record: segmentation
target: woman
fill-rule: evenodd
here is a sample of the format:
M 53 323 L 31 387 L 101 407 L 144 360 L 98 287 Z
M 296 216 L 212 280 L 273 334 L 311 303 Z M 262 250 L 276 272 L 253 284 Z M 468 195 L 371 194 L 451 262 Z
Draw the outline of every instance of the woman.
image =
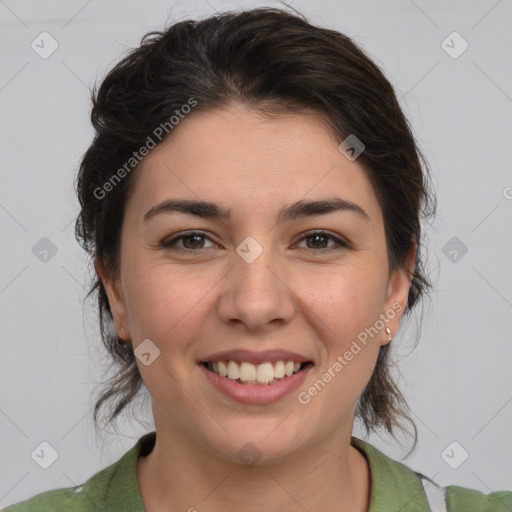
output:
M 317 510 L 362 512 L 450 510 L 463 512 L 512 510 L 512 492 L 483 493 L 453 485 L 445 489 L 351 435 L 357 416 L 369 431 L 382 427 L 392 434 L 408 418 L 406 402 L 389 373 L 388 353 L 402 317 L 416 306 L 429 285 L 422 266 L 420 219 L 432 211 L 427 170 L 390 84 L 373 62 L 344 34 L 312 26 L 301 17 L 276 9 L 259 9 L 174 24 L 164 32 L 147 34 L 141 45 L 114 67 L 94 94 L 92 120 L 97 135 L 82 160 L 76 188 L 82 209 L 75 228 L 79 242 L 93 256 L 97 278 L 90 293 L 97 291 L 104 343 L 120 369 L 96 404 L 95 415 L 112 399 L 116 399 L 109 420 L 114 420 L 144 386 L 151 396 L 156 431 L 145 435 L 119 460 L 78 487 L 48 491 L 7 509 L 12 512 L 52 510 L 148 511 Z

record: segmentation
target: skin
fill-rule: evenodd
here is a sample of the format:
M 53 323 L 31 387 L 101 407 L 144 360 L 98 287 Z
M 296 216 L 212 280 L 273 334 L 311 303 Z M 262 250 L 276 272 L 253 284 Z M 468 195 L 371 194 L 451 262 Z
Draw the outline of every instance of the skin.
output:
M 162 353 L 150 366 L 136 362 L 152 399 L 157 439 L 153 452 L 137 461 L 137 479 L 146 510 L 254 511 L 309 510 L 367 512 L 370 493 L 369 467 L 364 456 L 350 444 L 356 403 L 372 374 L 380 347 L 391 339 L 383 329 L 305 406 L 297 401 L 297 391 L 272 404 L 248 405 L 231 400 L 212 387 L 196 362 L 217 351 L 242 348 L 256 351 L 277 348 L 303 354 L 315 364 L 299 391 L 309 389 L 362 332 L 397 304 L 405 306 L 410 282 L 404 271 L 389 272 L 382 212 L 371 184 L 357 161 L 350 161 L 338 150 L 339 141 L 320 114 L 292 114 L 272 119 L 235 102 L 220 110 L 192 113 L 175 127 L 170 137 L 150 152 L 142 163 L 127 202 L 121 237 L 121 263 L 119 276 L 110 279 L 99 261 L 95 268 L 105 284 L 118 336 L 135 347 L 148 337 Z M 153 206 L 169 198 L 206 199 L 231 209 L 231 220 L 208 219 L 177 213 L 156 216 L 145 224 L 142 217 Z M 276 212 L 295 201 L 321 199 L 335 196 L 355 203 L 366 212 L 368 219 L 347 210 L 275 224 Z M 253 236 L 264 250 L 250 265 L 236 253 L 236 247 L 248 236 Z M 159 244 L 187 230 L 202 231 L 206 238 L 179 240 L 175 246 L 190 249 L 188 256 Z M 236 453 L 249 441 L 257 447 L 262 457 L 253 467 L 244 466 Z M 323 229 L 350 244 L 337 249 L 334 239 L 305 237 L 308 231 Z M 399 326 L 400 311 L 386 325 L 394 336 Z M 415 257 L 413 246 L 406 264 L 411 271 Z

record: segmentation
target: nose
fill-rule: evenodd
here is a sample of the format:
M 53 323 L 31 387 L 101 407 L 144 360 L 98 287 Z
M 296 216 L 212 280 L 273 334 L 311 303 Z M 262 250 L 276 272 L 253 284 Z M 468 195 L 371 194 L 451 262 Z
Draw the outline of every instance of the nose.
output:
M 223 281 L 221 294 L 218 306 L 218 313 L 224 322 L 233 324 L 237 323 L 245 325 L 247 329 L 253 331 L 264 330 L 272 324 L 289 322 L 295 313 L 296 309 L 296 297 L 291 286 L 291 278 L 285 264 L 279 261 L 278 256 L 271 253 L 270 244 L 264 244 L 262 253 L 251 263 L 238 254 L 234 255 L 233 269 L 229 272 Z

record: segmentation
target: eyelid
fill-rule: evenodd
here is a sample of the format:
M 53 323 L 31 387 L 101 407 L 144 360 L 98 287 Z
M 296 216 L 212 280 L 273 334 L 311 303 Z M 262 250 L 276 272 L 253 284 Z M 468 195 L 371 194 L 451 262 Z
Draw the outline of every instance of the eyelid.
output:
M 299 243 L 306 239 L 315 235 L 322 235 L 327 238 L 335 241 L 335 246 L 331 246 L 330 248 L 316 250 L 306 248 L 306 250 L 310 250 L 316 252 L 324 252 L 341 247 L 351 247 L 351 245 L 345 238 L 340 235 L 332 233 L 329 230 L 315 229 L 300 234 Z
M 322 235 L 329 239 L 333 240 L 335 243 L 332 247 L 316 249 L 302 248 L 306 250 L 318 253 L 325 253 L 342 248 L 348 248 L 352 246 L 345 238 L 337 234 L 334 234 L 327 230 L 317 229 L 313 229 L 300 234 L 298 240 L 295 245 L 314 235 Z M 189 254 L 194 253 L 200 253 L 208 248 L 189 249 L 175 246 L 176 242 L 182 239 L 196 235 L 208 240 L 215 244 L 211 237 L 206 234 L 202 231 L 188 231 L 177 234 L 170 239 L 164 239 L 160 244 L 162 248 Z
M 209 240 L 214 243 L 215 243 L 210 236 L 201 231 L 185 231 L 187 232 L 182 232 L 168 239 L 164 238 L 160 244 L 163 248 L 169 248 L 173 246 L 178 241 L 184 238 L 193 237 L 191 236 L 197 235 L 201 237 Z M 205 248 L 200 248 L 195 250 L 191 249 L 181 248 L 179 247 L 175 250 L 186 252 L 199 252 Z

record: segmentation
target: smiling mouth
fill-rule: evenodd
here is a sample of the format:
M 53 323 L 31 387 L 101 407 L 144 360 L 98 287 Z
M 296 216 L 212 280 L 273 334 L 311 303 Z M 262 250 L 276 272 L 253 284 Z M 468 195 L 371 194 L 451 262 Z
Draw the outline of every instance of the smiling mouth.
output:
M 256 365 L 248 362 L 226 361 L 206 362 L 200 363 L 210 371 L 220 376 L 239 383 L 247 385 L 259 385 L 263 386 L 273 384 L 300 372 L 309 367 L 314 366 L 311 361 L 304 362 L 282 361 L 266 362 Z

